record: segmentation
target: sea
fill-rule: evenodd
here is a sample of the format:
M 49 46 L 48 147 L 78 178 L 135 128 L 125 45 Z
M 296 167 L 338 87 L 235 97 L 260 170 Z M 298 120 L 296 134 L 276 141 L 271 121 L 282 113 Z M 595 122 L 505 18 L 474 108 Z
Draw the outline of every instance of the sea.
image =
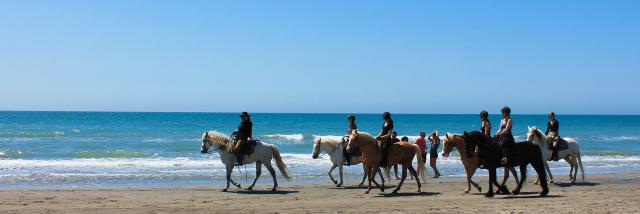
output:
M 238 113 L 152 113 L 130 112 L 33 112 L 5 111 L 0 113 L 0 188 L 51 188 L 157 186 L 210 185 L 223 185 L 225 171 L 217 153 L 201 154 L 200 149 L 202 132 L 214 130 L 229 134 L 236 129 L 240 121 Z M 295 113 L 253 113 L 252 117 L 255 138 L 277 146 L 281 151 L 284 160 L 295 177 L 292 182 L 330 182 L 326 174 L 331 165 L 327 155 L 315 160 L 311 155 L 314 137 L 339 138 L 346 133 L 348 114 Z M 640 170 L 640 116 L 570 115 L 558 115 L 561 136 L 577 139 L 580 145 L 584 167 L 588 180 L 589 174 L 634 171 Z M 441 133 L 479 130 L 480 123 L 479 116 L 475 114 L 394 114 L 395 128 L 400 137 L 407 136 L 413 141 L 422 130 L 427 133 L 437 130 Z M 526 140 L 527 126 L 537 126 L 544 130 L 547 120 L 546 115 L 513 115 L 515 141 Z M 437 166 L 443 176 L 464 177 L 464 169 L 456 152 L 451 157 L 438 157 Z M 382 126 L 382 114 L 356 114 L 359 130 L 376 134 Z M 242 183 L 250 183 L 255 171 L 255 165 L 250 164 L 234 169 L 233 178 Z M 362 165 L 344 167 L 346 184 L 355 183 L 362 177 Z M 566 179 L 569 169 L 569 164 L 562 162 L 549 162 L 555 176 Z M 264 169 L 259 184 L 271 185 L 272 179 Z M 496 128 L 500 119 L 498 114 L 489 117 Z M 476 174 L 487 175 L 486 170 L 479 170 Z M 279 176 L 281 185 L 286 185 L 286 181 Z M 433 175 L 433 171 L 427 166 L 429 174 Z

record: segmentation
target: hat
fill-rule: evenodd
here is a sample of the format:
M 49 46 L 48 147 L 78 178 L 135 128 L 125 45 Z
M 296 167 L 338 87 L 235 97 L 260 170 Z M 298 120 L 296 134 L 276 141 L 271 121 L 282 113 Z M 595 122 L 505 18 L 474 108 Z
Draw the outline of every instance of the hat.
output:
M 249 112 L 243 112 L 238 116 L 242 116 L 240 117 L 245 116 L 251 116 L 247 113 Z

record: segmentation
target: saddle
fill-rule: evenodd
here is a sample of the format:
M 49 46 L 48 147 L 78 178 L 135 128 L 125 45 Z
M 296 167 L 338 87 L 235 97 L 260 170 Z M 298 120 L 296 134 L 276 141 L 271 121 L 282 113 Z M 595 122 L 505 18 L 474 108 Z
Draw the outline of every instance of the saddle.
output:
M 240 154 L 244 155 L 248 155 L 252 154 L 255 150 L 256 144 L 261 141 L 259 140 L 248 140 L 246 143 L 239 148 L 240 152 Z
M 559 151 L 568 149 L 568 144 L 564 139 L 560 138 L 559 138 L 557 150 Z M 553 150 L 553 141 L 549 141 L 551 142 L 548 142 L 548 148 L 549 150 Z

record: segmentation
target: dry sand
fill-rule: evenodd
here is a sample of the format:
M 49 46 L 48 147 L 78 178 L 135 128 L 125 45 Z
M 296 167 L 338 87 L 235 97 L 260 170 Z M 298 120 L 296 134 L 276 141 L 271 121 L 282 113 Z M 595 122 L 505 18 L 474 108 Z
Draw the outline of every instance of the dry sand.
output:
M 428 178 L 422 193 L 417 193 L 415 181 L 407 180 L 398 195 L 388 195 L 389 189 L 382 194 L 379 190 L 374 190 L 368 195 L 363 194 L 364 189 L 352 187 L 336 188 L 327 181 L 315 184 L 311 183 L 301 184 L 282 182 L 278 192 L 269 192 L 270 185 L 257 185 L 254 191 L 239 190 L 231 187 L 230 192 L 221 192 L 221 186 L 149 187 L 97 189 L 63 189 L 57 190 L 41 189 L 0 190 L 0 213 L 238 213 L 360 213 L 379 212 L 390 213 L 505 213 L 518 212 L 531 213 L 536 212 L 555 213 L 640 213 L 640 172 L 588 175 L 587 182 L 572 185 L 567 183 L 551 184 L 549 197 L 538 197 L 540 187 L 531 183 L 533 179 L 530 176 L 522 194 L 517 196 L 497 195 L 493 198 L 487 198 L 475 191 L 468 194 L 462 193 L 466 185 L 463 178 L 450 178 L 444 177 L 436 179 Z M 487 188 L 487 177 L 476 177 L 483 188 Z M 568 176 L 557 176 L 558 182 L 567 182 Z M 346 183 L 355 184 L 356 180 Z M 509 187 L 514 188 L 514 184 L 510 183 Z

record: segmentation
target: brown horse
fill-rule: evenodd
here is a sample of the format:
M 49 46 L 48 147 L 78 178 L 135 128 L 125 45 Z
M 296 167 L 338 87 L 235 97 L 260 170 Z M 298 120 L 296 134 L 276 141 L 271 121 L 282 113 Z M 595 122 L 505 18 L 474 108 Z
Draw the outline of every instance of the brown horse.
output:
M 480 186 L 476 183 L 472 181 L 472 177 L 480 165 L 480 160 L 478 156 L 474 154 L 472 157 L 468 157 L 463 136 L 458 134 L 446 133 L 444 141 L 443 156 L 448 157 L 450 153 L 454 148 L 458 149 L 460 156 L 461 162 L 463 163 L 467 176 L 467 188 L 465 191 L 467 194 L 470 190 L 472 185 L 480 192 L 482 191 Z M 504 186 L 509 176 L 509 171 L 513 174 L 517 184 L 519 180 L 517 174 L 514 168 L 509 168 L 510 171 L 505 170 L 504 174 L 504 178 L 501 185 Z M 500 189 L 500 187 L 497 188 Z
M 388 165 L 398 164 L 402 164 L 402 176 L 401 180 L 396 188 L 392 193 L 397 193 L 400 189 L 407 176 L 407 168 L 416 179 L 418 186 L 417 192 L 421 192 L 421 182 L 417 175 L 421 176 L 424 181 L 425 169 L 419 147 L 416 145 L 403 142 L 399 142 L 392 145 L 389 148 L 387 161 Z M 376 174 L 379 169 L 382 159 L 383 154 L 377 140 L 369 134 L 365 132 L 361 132 L 353 131 L 350 135 L 347 150 L 348 152 L 353 148 L 358 148 L 361 150 L 362 154 L 365 173 L 368 177 L 368 189 L 363 193 L 368 194 L 371 189 L 371 184 L 372 182 L 384 192 L 384 180 L 380 186 L 374 179 Z M 412 163 L 415 155 L 418 159 L 418 167 L 419 173 L 413 168 Z

